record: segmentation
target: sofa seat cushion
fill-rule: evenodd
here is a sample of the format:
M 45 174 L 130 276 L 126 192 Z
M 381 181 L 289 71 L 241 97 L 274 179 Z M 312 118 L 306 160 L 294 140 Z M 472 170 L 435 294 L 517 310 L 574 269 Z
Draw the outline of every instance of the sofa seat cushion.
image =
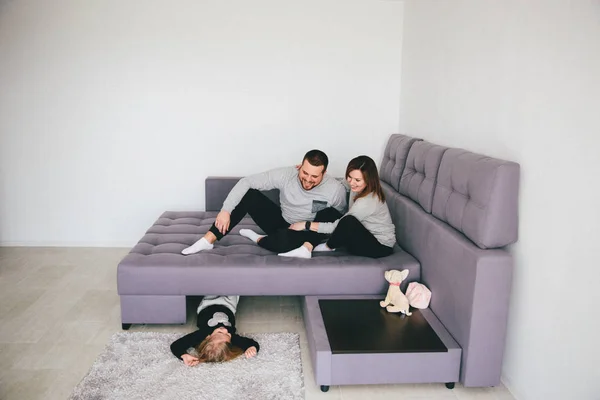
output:
M 409 269 L 408 279 L 403 282 L 403 291 L 410 282 L 420 280 L 420 267 L 418 261 L 396 245 L 393 254 L 384 258 L 376 259 L 354 256 L 342 250 L 332 252 L 314 253 L 311 260 L 282 257 L 258 246 L 248 239 L 239 235 L 239 229 L 248 228 L 263 233 L 249 217 L 244 218 L 231 232 L 215 245 L 214 249 L 187 256 L 182 255 L 181 251 L 203 236 L 215 220 L 217 212 L 165 212 L 148 231 L 118 266 L 118 291 L 120 295 L 208 295 L 212 294 L 267 295 L 324 295 L 347 294 L 380 294 L 385 292 L 388 286 L 382 274 L 389 269 Z

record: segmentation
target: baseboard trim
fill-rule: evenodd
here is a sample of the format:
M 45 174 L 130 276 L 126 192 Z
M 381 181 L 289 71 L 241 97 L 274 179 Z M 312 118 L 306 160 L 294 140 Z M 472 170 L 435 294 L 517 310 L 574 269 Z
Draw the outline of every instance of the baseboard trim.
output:
M 507 389 L 510 393 L 515 399 L 516 400 L 522 400 L 526 397 L 524 397 L 515 390 L 511 380 L 506 375 L 502 375 L 501 377 L 501 381 L 502 383 Z

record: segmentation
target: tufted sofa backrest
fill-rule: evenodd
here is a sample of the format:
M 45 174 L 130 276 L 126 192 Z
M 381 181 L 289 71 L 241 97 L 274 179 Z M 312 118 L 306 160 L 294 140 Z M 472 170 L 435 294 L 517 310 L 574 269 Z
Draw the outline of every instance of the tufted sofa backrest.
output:
M 432 214 L 461 232 L 482 249 L 502 247 L 517 241 L 518 237 L 518 194 L 520 167 L 517 163 L 497 159 L 473 153 L 460 149 L 448 149 L 442 158 L 433 199 Z
M 412 137 L 400 134 L 393 134 L 390 138 L 385 149 L 383 158 L 379 173 L 380 179 L 388 184 L 398 191 L 400 186 L 400 180 L 402 176 L 410 148 L 416 141 L 420 141 L 422 139 L 412 138 Z
M 481 249 L 498 248 L 516 242 L 518 238 L 518 193 L 520 166 L 516 163 L 497 159 L 469 152 L 465 150 L 444 147 L 404 135 L 394 134 L 388 141 L 380 171 L 380 179 L 391 186 L 400 194 L 409 198 L 424 210 L 463 234 Z
M 439 169 L 442 157 L 447 148 L 424 141 L 417 141 L 412 144 L 408 154 L 402 176 L 400 180 L 399 192 L 417 202 L 426 212 L 431 213 L 434 191 L 436 184 Z

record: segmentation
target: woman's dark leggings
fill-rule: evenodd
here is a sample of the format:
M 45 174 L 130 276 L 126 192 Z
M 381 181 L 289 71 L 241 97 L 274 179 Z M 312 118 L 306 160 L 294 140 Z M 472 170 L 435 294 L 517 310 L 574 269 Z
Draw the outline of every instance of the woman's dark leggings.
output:
M 347 215 L 341 219 L 327 242 L 328 247 L 334 249 L 341 247 L 345 247 L 348 252 L 354 255 L 375 258 L 385 257 L 390 255 L 394 252 L 392 248 L 381 244 L 364 226 L 361 222 L 351 215 Z

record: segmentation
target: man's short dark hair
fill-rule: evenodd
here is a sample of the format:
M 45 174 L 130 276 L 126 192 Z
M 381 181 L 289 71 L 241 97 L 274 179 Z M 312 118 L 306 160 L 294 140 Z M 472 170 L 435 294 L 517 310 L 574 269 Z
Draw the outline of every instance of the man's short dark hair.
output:
M 322 151 L 314 149 L 307 152 L 304 157 L 302 163 L 306 160 L 313 166 L 324 166 L 323 172 L 327 171 L 328 163 L 328 158 L 326 154 Z

